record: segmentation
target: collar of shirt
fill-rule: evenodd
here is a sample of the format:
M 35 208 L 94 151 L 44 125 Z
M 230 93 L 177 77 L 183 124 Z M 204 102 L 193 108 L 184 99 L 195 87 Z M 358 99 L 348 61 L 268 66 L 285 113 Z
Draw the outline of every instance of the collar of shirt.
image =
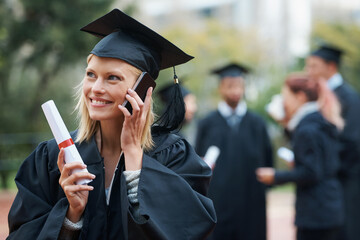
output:
M 287 126 L 287 129 L 291 131 L 293 131 L 298 125 L 303 118 L 308 115 L 319 110 L 319 108 L 318 103 L 314 101 L 315 102 L 308 102 L 304 104 L 298 109 L 289 122 Z
M 247 110 L 247 105 L 245 101 L 241 101 L 237 106 L 235 110 L 230 107 L 226 102 L 222 101 L 218 103 L 218 110 L 223 117 L 226 118 L 230 117 L 231 115 L 235 113 L 237 116 L 242 117 L 244 116 Z
M 328 87 L 332 90 L 335 90 L 337 88 L 343 83 L 343 79 L 340 73 L 335 73 L 327 82 Z

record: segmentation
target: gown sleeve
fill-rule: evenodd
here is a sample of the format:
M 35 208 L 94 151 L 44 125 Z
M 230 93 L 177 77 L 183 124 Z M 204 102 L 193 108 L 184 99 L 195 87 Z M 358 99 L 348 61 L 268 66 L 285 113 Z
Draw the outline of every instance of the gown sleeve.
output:
M 176 142 L 165 147 L 161 147 L 151 155 L 144 154 L 142 168 L 139 181 L 137 194 L 139 205 L 138 213 L 146 218 L 146 222 L 136 222 L 136 218 L 128 211 L 132 219 L 142 231 L 145 236 L 150 239 L 203 239 L 213 230 L 216 220 L 216 216 L 212 201 L 206 197 L 208 184 L 211 174 L 211 170 L 194 151 L 190 144 L 184 140 L 179 138 Z
M 271 141 L 265 124 L 263 124 L 262 131 L 263 138 L 263 143 L 265 155 L 264 164 L 265 167 L 273 167 L 273 151 Z
M 359 106 L 360 102 L 359 97 L 354 93 L 350 92 L 348 95 L 343 97 L 344 99 L 342 103 L 342 116 L 345 121 L 345 125 L 343 131 L 339 134 L 340 157 L 341 161 L 340 176 L 343 177 L 347 177 L 350 175 L 356 174 L 357 165 L 359 165 L 360 153 L 360 128 L 358 127 L 360 118 Z
M 60 173 L 57 168 L 51 168 L 49 164 L 49 156 L 47 143 L 45 142 L 38 146 L 34 152 L 24 161 L 17 174 L 15 180 L 18 190 L 18 192 L 13 203 L 8 216 L 9 230 L 10 233 L 7 239 L 57 239 L 64 220 L 65 215 L 68 207 L 68 203 L 64 194 L 60 191 L 58 181 Z
M 309 129 L 308 129 L 298 134 L 294 142 L 295 166 L 293 170 L 289 171 L 276 171 L 275 176 L 275 184 L 281 184 L 289 182 L 293 182 L 300 185 L 309 185 L 314 184 L 321 180 L 323 174 L 321 164 L 321 160 L 322 156 L 321 151 L 319 144 L 319 140 L 320 136 L 317 135 L 318 133 Z
M 200 155 L 201 157 L 205 157 L 204 156 L 208 147 L 206 141 L 205 142 L 206 136 L 206 131 L 205 120 L 203 120 L 198 123 L 196 137 L 195 143 L 195 147 L 196 153 Z

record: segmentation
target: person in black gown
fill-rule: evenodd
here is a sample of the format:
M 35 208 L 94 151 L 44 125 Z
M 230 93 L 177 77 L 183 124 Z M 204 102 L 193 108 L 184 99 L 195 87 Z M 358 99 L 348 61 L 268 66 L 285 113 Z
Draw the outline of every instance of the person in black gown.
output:
M 199 121 L 196 142 L 196 152 L 203 157 L 211 146 L 216 146 L 221 150 L 214 167 L 209 189 L 209 197 L 213 200 L 218 219 L 215 229 L 210 239 L 254 239 L 259 240 L 266 239 L 266 187 L 256 180 L 255 170 L 259 167 L 273 167 L 272 149 L 265 123 L 259 116 L 248 109 L 244 97 L 245 84 L 244 75 L 249 71 L 244 67 L 235 63 L 231 63 L 212 72 L 220 76 L 219 91 L 223 100 L 218 104 L 218 109 L 210 113 L 203 119 Z
M 167 133 L 179 127 L 171 120 L 168 125 L 158 122 L 151 127 L 154 118 L 151 105 L 152 88 L 148 88 L 144 102 L 131 88 L 142 72 L 147 72 L 156 80 L 159 70 L 187 62 L 193 58 L 153 31 L 117 9 L 114 10 L 84 27 L 83 31 L 102 37 L 89 56 L 77 107 L 80 115 L 79 129 L 71 134 L 85 164 L 64 162 L 64 150 L 59 148 L 54 139 L 40 143 L 33 153 L 24 161 L 15 178 L 18 191 L 9 213 L 9 239 L 145 239 L 203 239 L 213 230 L 216 220 L 216 216 L 212 201 L 206 197 L 208 182 L 211 176 L 211 170 L 183 138 Z M 181 110 L 179 115 L 164 115 L 166 119 L 178 118 L 176 123 L 181 122 L 184 116 L 184 106 L 174 106 Z M 88 185 L 74 185 L 78 179 L 92 179 Z M 132 113 L 120 105 L 127 99 L 131 103 Z M 72 170 L 87 167 L 89 172 L 72 172 Z
M 293 169 L 286 171 L 275 170 L 272 168 L 258 168 L 257 173 L 259 181 L 266 184 L 281 184 L 293 181 L 296 185 L 296 209 L 295 224 L 297 227 L 297 240 L 335 240 L 344 220 L 343 197 L 342 188 L 340 182 L 337 177 L 340 165 L 338 150 L 338 131 L 336 127 L 324 118 L 320 112 L 320 108 L 317 101 L 319 96 L 319 88 L 318 84 L 313 82 L 308 76 L 295 74 L 288 77 L 285 82 L 282 92 L 286 126 L 290 136 L 292 148 L 294 152 L 294 165 Z
M 306 61 L 306 69 L 308 74 L 314 79 L 318 81 L 322 79 L 326 81 L 328 88 L 334 92 L 341 106 L 341 114 L 345 122 L 344 128 L 340 134 L 340 148 L 341 170 L 339 176 L 341 182 L 344 190 L 345 208 L 346 218 L 344 227 L 339 237 L 339 240 L 352 240 L 359 239 L 360 233 L 360 204 L 360 138 L 360 113 L 359 109 L 360 103 L 360 99 L 359 95 L 343 78 L 339 71 L 341 60 L 342 50 L 330 45 L 324 45 L 310 54 Z

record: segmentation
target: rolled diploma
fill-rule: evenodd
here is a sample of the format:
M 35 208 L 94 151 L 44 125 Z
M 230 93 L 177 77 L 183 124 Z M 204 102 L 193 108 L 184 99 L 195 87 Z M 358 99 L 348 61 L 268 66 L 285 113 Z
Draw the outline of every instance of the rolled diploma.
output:
M 220 153 L 220 149 L 216 146 L 210 146 L 207 151 L 204 157 L 204 161 L 209 165 L 209 167 L 213 169 L 217 160 L 218 157 Z
M 289 149 L 285 147 L 280 147 L 277 152 L 278 156 L 288 162 L 293 162 L 294 160 L 294 155 L 293 151 L 292 151 Z
M 56 141 L 59 147 L 59 149 L 64 148 L 65 158 L 65 162 L 68 163 L 75 162 L 79 162 L 84 163 L 70 135 L 59 113 L 53 100 L 50 100 L 41 105 L 41 106 Z M 89 179 L 81 179 L 75 183 L 79 185 L 84 185 L 92 181 Z M 75 169 L 74 172 L 80 172 L 78 171 L 88 172 L 87 169 Z
M 282 96 L 278 94 L 279 95 L 274 95 L 270 103 L 266 105 L 266 108 L 265 108 L 269 115 L 277 121 L 280 121 L 284 119 L 285 117 L 285 113 Z

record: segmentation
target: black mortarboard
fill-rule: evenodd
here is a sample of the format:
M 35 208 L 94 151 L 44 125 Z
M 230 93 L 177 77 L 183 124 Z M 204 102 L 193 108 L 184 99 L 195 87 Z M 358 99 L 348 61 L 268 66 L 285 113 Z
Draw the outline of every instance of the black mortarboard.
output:
M 326 45 L 322 46 L 318 49 L 312 52 L 311 55 L 312 56 L 317 56 L 327 61 L 335 62 L 338 66 L 339 65 L 341 56 L 343 52 L 339 49 L 335 47 L 331 46 L 324 46 Z
M 227 77 L 235 77 L 242 76 L 248 73 L 249 73 L 250 70 L 246 67 L 242 65 L 235 63 L 231 63 L 222 67 L 212 70 L 212 73 L 220 76 L 220 79 Z
M 136 20 L 117 9 L 114 10 L 85 26 L 81 30 L 102 38 L 90 53 L 100 57 L 109 57 L 123 60 L 145 72 L 148 72 L 155 80 L 157 77 L 160 70 L 164 69 L 184 63 L 192 59 L 194 57 L 188 55 L 166 39 L 160 35 Z
M 175 85 L 173 84 L 169 84 L 161 88 L 158 92 L 159 95 L 161 100 L 165 103 L 169 103 L 173 97 L 175 89 Z M 191 92 L 186 88 L 183 85 L 179 84 L 181 92 L 181 94 L 183 98 Z

